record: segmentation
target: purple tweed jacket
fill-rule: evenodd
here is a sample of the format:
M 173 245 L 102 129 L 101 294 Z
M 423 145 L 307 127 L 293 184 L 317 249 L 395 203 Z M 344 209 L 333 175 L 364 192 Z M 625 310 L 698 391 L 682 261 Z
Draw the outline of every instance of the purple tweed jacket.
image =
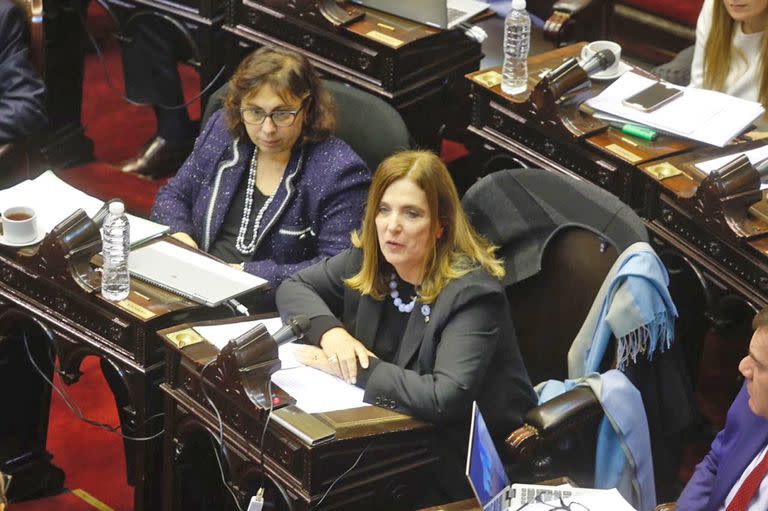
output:
M 725 428 L 720 432 L 712 443 L 710 451 L 696 467 L 694 474 L 686 486 L 676 504 L 676 511 L 716 511 L 724 502 L 726 497 L 749 464 L 768 441 L 768 420 L 753 413 L 748 405 L 749 398 L 745 384 L 728 411 Z
M 328 256 L 334 255 L 350 246 L 350 232 L 360 226 L 371 175 L 365 164 L 346 143 L 335 137 L 323 142 L 308 144 L 294 149 L 282 180 L 258 230 L 256 248 L 252 261 L 245 263 L 245 270 L 269 280 L 273 291 L 288 276 Z M 192 236 L 202 250 L 207 252 L 217 238 L 238 186 L 245 182 L 254 147 L 250 140 L 233 139 L 226 129 L 222 111 L 213 115 L 196 141 L 193 151 L 174 178 L 159 190 L 151 215 L 152 220 L 170 226 L 170 232 L 184 232 Z

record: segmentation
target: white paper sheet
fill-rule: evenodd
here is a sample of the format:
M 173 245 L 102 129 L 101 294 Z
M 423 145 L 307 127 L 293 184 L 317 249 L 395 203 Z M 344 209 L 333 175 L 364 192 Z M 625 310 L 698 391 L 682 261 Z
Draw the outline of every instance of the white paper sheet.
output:
M 305 366 L 279 370 L 272 375 L 272 381 L 278 385 L 296 400 L 296 406 L 308 413 L 319 413 L 361 407 L 370 405 L 363 402 L 364 393 L 363 389 L 347 383 L 340 379 L 313 368 Z
M 47 234 L 59 223 L 80 207 L 91 217 L 101 208 L 104 202 L 94 197 L 90 196 L 66 183 L 49 170 L 45 172 L 33 180 L 26 180 L 8 189 L 0 190 L 0 212 L 15 206 L 23 206 L 30 207 L 36 211 L 38 229 Z M 129 214 L 131 241 L 132 245 L 158 236 L 167 231 L 169 227 Z
M 722 147 L 762 114 L 765 108 L 759 103 L 745 100 L 714 91 L 669 85 L 673 87 L 684 89 L 684 94 L 651 112 L 645 112 L 623 105 L 622 100 L 653 84 L 655 80 L 628 71 L 597 96 L 589 100 L 587 104 L 594 109 L 667 132 Z

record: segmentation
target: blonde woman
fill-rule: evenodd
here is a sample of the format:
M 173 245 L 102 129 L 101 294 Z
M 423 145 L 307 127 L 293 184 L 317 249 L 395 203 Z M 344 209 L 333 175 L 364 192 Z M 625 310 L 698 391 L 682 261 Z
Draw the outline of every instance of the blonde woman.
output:
M 289 277 L 277 291 L 277 306 L 283 318 L 306 313 L 312 322 L 307 346 L 298 354 L 302 361 L 365 388 L 364 401 L 433 422 L 438 426 L 439 480 L 443 498 L 467 496 L 468 486 L 462 473 L 472 401 L 477 400 L 493 437 L 499 440 L 521 422 L 524 414 L 536 400 L 517 345 L 508 305 L 500 279 L 505 271 L 494 255 L 494 249 L 475 233 L 461 207 L 456 189 L 444 164 L 432 152 L 407 151 L 385 159 L 374 174 L 361 230 L 353 235 L 353 248 Z
M 696 42 L 691 71 L 691 86 L 720 91 L 746 100 L 757 101 L 768 107 L 768 68 L 765 62 L 767 40 L 764 36 L 766 24 L 768 20 L 768 0 L 705 0 L 697 22 Z M 768 126 L 768 122 L 764 116 L 755 123 L 764 131 Z

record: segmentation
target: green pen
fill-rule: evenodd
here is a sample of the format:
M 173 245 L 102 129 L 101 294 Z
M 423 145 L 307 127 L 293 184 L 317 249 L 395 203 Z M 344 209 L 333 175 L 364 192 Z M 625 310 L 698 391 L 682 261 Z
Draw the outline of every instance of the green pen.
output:
M 656 139 L 658 135 L 657 132 L 650 128 L 629 123 L 624 123 L 620 122 L 601 119 L 610 126 L 619 130 L 623 133 L 648 141 L 652 141 Z

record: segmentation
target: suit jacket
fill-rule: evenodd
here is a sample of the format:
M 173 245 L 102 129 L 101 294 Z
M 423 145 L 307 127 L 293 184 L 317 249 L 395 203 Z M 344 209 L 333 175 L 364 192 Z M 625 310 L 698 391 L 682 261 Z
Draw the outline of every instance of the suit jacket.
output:
M 716 511 L 724 502 L 731 489 L 757 454 L 768 443 L 768 420 L 753 413 L 748 406 L 748 395 L 745 383 L 728 412 L 725 428 L 718 434 L 711 446 L 711 450 L 697 466 L 694 473 L 677 502 L 676 511 Z
M 0 144 L 11 142 L 39 131 L 46 124 L 46 116 L 44 110 L 45 86 L 37 76 L 29 60 L 25 38 L 26 21 L 23 14 L 11 0 L 0 0 Z
M 476 270 L 448 284 L 431 307 L 430 320 L 426 322 L 418 304 L 411 313 L 395 363 L 380 362 L 361 372 L 358 384 L 364 381 L 365 401 L 439 424 L 466 424 L 470 417 L 472 400 L 477 399 L 492 435 L 497 438 L 507 434 L 522 422 L 523 415 L 535 404 L 536 398 L 519 352 L 507 301 L 500 282 L 481 270 Z M 383 308 L 393 306 L 390 296 L 381 301 L 347 288 L 342 281 L 358 272 L 362 262 L 362 251 L 349 248 L 340 254 L 302 271 L 286 280 L 277 291 L 278 308 L 283 319 L 298 314 L 307 314 L 312 321 L 333 316 L 340 318 L 347 330 L 371 351 L 378 331 Z
M 253 260 L 245 264 L 245 270 L 269 280 L 273 290 L 289 275 L 320 260 L 324 256 L 333 255 L 350 246 L 350 232 L 359 227 L 371 174 L 365 165 L 349 146 L 339 139 L 332 138 L 326 141 L 294 148 L 284 176 L 260 225 Z M 185 232 L 191 235 L 201 249 L 207 251 L 217 237 L 238 187 L 244 186 L 254 148 L 250 140 L 233 140 L 226 129 L 222 111 L 217 111 L 212 117 L 196 141 L 193 152 L 175 176 L 158 193 L 151 216 L 153 220 L 170 226 L 172 232 Z

